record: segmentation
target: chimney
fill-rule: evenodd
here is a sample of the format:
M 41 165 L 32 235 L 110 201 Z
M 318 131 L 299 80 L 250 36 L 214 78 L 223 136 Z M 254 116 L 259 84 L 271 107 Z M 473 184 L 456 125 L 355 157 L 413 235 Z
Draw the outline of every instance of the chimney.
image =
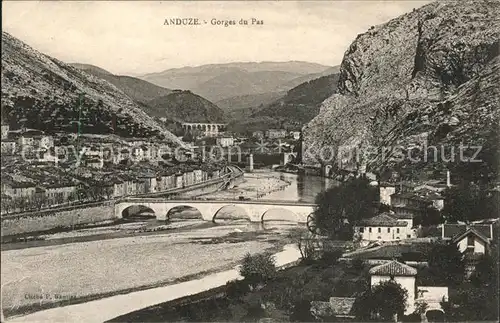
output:
M 446 181 L 446 185 L 448 188 L 451 187 L 450 172 L 451 171 L 447 171 L 446 176 L 447 177 Z

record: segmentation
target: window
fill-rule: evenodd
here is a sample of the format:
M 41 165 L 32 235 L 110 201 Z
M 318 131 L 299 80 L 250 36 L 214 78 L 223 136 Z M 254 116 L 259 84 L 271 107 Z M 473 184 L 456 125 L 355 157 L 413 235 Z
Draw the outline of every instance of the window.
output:
M 411 235 L 409 234 L 408 233 L 407 238 L 411 238 Z
M 379 226 L 378 230 L 378 233 L 381 233 L 381 228 Z
M 400 229 L 398 227 L 396 230 L 396 233 L 400 233 Z
M 469 235 L 467 238 L 467 246 L 471 247 L 469 246 L 472 246 L 473 248 L 474 244 L 474 239 L 473 235 Z
M 370 234 L 372 232 L 372 228 L 370 226 L 369 230 Z
M 390 233 L 390 228 L 387 228 L 387 232 Z
M 359 232 L 363 233 L 364 231 L 364 227 L 360 227 L 359 230 Z

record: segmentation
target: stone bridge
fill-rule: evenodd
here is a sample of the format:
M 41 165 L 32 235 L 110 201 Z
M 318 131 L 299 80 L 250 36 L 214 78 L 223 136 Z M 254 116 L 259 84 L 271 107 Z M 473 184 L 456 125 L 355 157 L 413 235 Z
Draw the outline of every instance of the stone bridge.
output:
M 245 216 L 241 217 L 253 222 L 276 221 L 288 221 L 300 223 L 306 223 L 308 215 L 314 211 L 316 204 L 281 201 L 265 200 L 246 201 L 228 200 L 169 200 L 157 198 L 128 198 L 115 202 L 115 218 L 121 218 L 128 213 L 124 211 L 133 206 L 139 206 L 148 208 L 154 211 L 156 218 L 160 220 L 166 220 L 170 211 L 174 208 L 179 207 L 191 207 L 197 209 L 201 214 L 203 220 L 215 222 L 218 215 L 223 214 L 222 210 L 229 207 L 236 207 L 244 212 Z M 268 212 L 272 210 L 280 211 L 278 212 Z

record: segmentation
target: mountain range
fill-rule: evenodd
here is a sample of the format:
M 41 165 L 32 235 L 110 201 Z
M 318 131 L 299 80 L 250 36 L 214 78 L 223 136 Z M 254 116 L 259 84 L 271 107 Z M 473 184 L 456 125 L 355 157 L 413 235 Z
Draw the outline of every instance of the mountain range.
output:
M 302 83 L 316 78 L 331 68 L 320 64 L 306 62 L 293 61 L 289 62 L 259 62 L 216 64 L 169 69 L 162 72 L 143 75 L 140 78 L 160 86 L 173 89 L 185 89 L 202 96 L 216 103 L 225 100 L 232 99 L 235 106 L 227 108 L 243 108 L 235 97 L 243 97 L 251 95 L 257 95 L 255 101 L 257 106 L 262 103 L 258 98 L 263 95 L 284 92 Z M 248 102 L 248 96 L 242 100 Z

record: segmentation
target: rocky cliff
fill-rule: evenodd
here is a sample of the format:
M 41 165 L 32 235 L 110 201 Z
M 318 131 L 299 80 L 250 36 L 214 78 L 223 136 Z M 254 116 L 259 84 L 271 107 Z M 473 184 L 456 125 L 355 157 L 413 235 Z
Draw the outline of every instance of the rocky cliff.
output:
M 490 146 L 495 142 L 498 126 L 498 90 L 498 61 L 500 29 L 498 17 L 500 2 L 496 0 L 468 0 L 464 1 L 437 1 L 378 26 L 357 37 L 345 53 L 341 66 L 337 92 L 323 102 L 319 115 L 304 127 L 304 163 L 316 164 L 333 160 L 320 157 L 320 150 L 373 146 L 380 150 L 382 146 L 402 145 L 408 149 L 416 145 L 466 141 L 470 146 L 482 142 Z M 377 157 L 361 161 L 374 171 L 394 165 L 391 154 L 382 160 L 378 151 Z
M 73 132 L 77 130 L 76 122 L 79 117 L 81 110 L 82 131 L 86 133 L 105 134 L 114 134 L 125 137 L 154 137 L 163 138 L 181 146 L 182 144 L 178 139 L 150 116 L 144 112 L 138 104 L 111 83 L 39 52 L 7 33 L 2 32 L 2 68 L 1 72 L 2 90 L 2 119 L 10 124 L 13 129 L 23 126 L 43 130 L 48 132 L 61 131 Z M 80 93 L 85 95 L 80 99 Z

